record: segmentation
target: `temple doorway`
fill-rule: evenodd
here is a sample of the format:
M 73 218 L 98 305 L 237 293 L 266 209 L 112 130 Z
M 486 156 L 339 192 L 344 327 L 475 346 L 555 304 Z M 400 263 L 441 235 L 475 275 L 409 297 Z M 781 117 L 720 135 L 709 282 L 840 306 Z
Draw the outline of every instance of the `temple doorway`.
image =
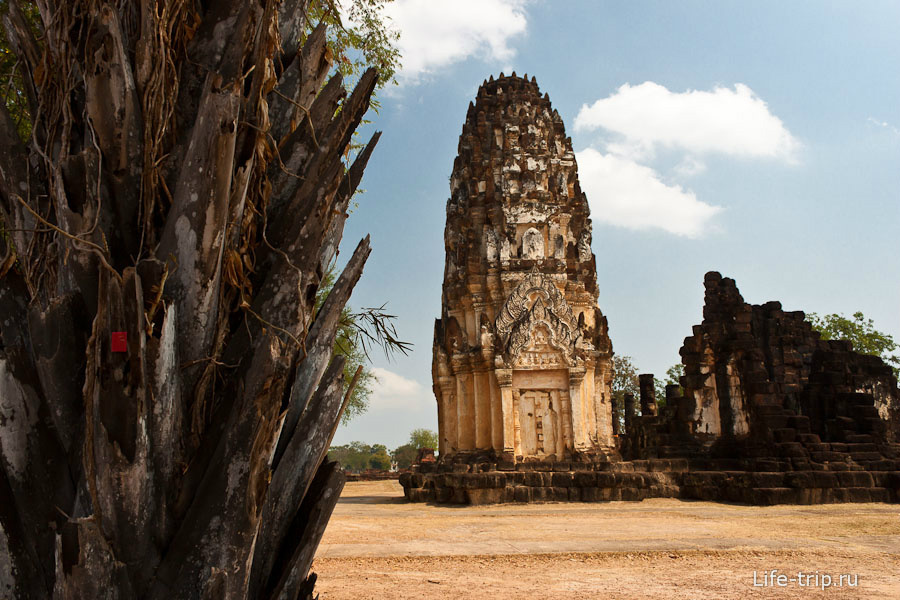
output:
M 522 451 L 525 456 L 544 456 L 557 453 L 557 430 L 559 422 L 557 408 L 553 404 L 551 395 L 548 391 L 540 390 L 521 390 L 519 396 L 519 417 L 521 436 Z

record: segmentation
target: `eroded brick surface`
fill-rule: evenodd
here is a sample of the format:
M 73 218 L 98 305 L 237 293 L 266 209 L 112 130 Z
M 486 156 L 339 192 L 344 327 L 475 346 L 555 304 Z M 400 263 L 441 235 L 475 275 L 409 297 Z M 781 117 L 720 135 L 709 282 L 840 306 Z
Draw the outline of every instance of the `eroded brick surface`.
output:
M 611 350 L 606 321 L 597 304 L 596 264 L 591 249 L 591 226 L 587 201 L 579 186 L 574 153 L 561 118 L 534 81 L 512 76 L 484 82 L 467 113 L 450 182 L 445 234 L 446 256 L 441 315 L 435 327 L 433 374 L 438 405 L 441 455 L 461 458 L 487 454 L 502 461 L 556 460 L 576 454 L 601 455 L 614 449 L 610 407 Z

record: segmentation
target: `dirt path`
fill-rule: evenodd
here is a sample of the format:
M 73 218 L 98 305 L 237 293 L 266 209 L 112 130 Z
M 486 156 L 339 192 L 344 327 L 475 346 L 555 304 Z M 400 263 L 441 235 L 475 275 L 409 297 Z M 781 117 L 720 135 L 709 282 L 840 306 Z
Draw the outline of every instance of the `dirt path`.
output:
M 900 506 L 883 504 L 755 507 L 659 499 L 639 503 L 506 505 L 456 508 L 406 503 L 396 482 L 348 483 L 318 552 L 313 568 L 320 576 L 318 587 L 323 600 L 378 598 L 827 598 L 900 598 Z M 764 573 L 775 569 L 796 581 L 764 586 Z M 833 578 L 833 586 L 821 590 L 826 574 Z M 802 586 L 796 579 L 799 571 L 809 576 Z M 840 574 L 852 576 L 838 588 Z M 850 587 L 853 574 L 858 577 L 858 586 Z

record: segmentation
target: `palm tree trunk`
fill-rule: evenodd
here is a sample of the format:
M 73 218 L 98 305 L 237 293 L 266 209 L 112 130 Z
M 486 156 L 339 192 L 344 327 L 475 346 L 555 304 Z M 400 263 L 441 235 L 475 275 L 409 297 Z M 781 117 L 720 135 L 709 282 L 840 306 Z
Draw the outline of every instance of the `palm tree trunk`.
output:
M 32 138 L 23 144 L 8 112 L 0 110 L 0 535 L 0 598 L 310 598 L 315 577 L 309 573 L 313 555 L 344 482 L 342 471 L 325 456 L 345 402 L 342 359 L 331 359 L 338 318 L 371 252 L 368 238 L 360 241 L 323 307 L 314 315 L 315 291 L 341 240 L 347 207 L 378 137 L 377 133 L 348 169 L 343 160 L 377 82 L 374 70 L 362 74 L 348 98 L 340 74 L 324 84 L 331 67 L 323 25 L 305 36 L 307 0 L 192 2 L 177 0 L 36 2 L 41 17 L 35 28 L 13 0 L 3 24 L 23 70 L 32 126 Z M 114 346 L 120 332 L 126 333 L 125 352 Z

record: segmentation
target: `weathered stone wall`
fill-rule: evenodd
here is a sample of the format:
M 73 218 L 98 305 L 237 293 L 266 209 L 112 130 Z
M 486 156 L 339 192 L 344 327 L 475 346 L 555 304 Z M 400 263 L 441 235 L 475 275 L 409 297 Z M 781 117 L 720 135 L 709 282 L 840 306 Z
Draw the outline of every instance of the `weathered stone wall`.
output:
M 605 318 L 597 306 L 596 261 L 591 251 L 591 226 L 587 201 L 579 186 L 574 154 L 560 117 L 533 79 L 502 76 L 483 83 L 467 113 L 452 174 L 445 233 L 446 259 L 442 298 L 442 314 L 435 327 L 433 379 L 438 406 L 441 456 L 491 451 L 511 461 L 529 459 L 561 459 L 575 453 L 592 454 L 613 447 L 610 398 L 612 348 Z
M 587 463 L 522 463 L 503 470 L 492 464 L 440 464 L 399 476 L 406 496 L 410 501 L 461 504 L 483 504 L 513 502 L 578 501 L 582 502 L 633 501 L 661 497 L 766 505 L 787 503 L 804 504 L 851 502 L 900 502 L 900 470 L 882 470 L 820 469 L 793 470 L 787 469 L 758 471 L 741 468 L 724 460 L 706 465 L 693 460 L 681 458 Z
M 686 338 L 681 351 L 685 369 L 681 382 L 684 396 L 677 395 L 677 385 L 667 389 L 666 406 L 656 414 L 637 416 L 618 439 L 619 452 L 627 459 L 691 457 L 698 466 L 708 459 L 739 461 L 738 468 L 752 470 L 783 470 L 815 468 L 896 469 L 900 399 L 892 369 L 878 358 L 853 352 L 849 342 L 820 340 L 801 312 L 785 312 L 777 301 L 755 306 L 744 302 L 733 280 L 712 272 L 705 275 L 706 297 L 703 322 L 693 328 L 693 335 Z M 642 375 L 642 389 L 649 387 L 649 377 Z
M 637 414 L 636 400 L 630 393 L 624 398 L 625 428 L 615 438 L 620 455 L 595 456 L 591 461 L 492 462 L 485 455 L 462 463 L 448 460 L 420 467 L 399 479 L 409 500 L 475 504 L 500 502 L 639 500 L 655 496 L 762 504 L 797 503 L 900 501 L 900 446 L 897 442 L 899 400 L 894 372 L 878 358 L 854 353 L 847 342 L 820 340 L 800 312 L 784 312 L 777 301 L 755 306 L 744 302 L 733 280 L 708 272 L 703 322 L 693 328 L 681 351 L 686 370 L 680 386 L 667 386 L 665 406 L 656 406 L 652 376 L 641 375 L 641 414 Z
M 822 341 L 800 311 L 786 312 L 777 301 L 755 306 L 744 302 L 733 280 L 711 271 L 705 278 L 704 320 L 685 341 L 681 352 L 686 371 L 682 382 L 685 390 L 684 410 L 690 432 L 702 440 L 753 438 L 759 441 L 779 443 L 791 435 L 786 429 L 803 430 L 828 442 L 893 442 L 897 440 L 899 408 L 896 380 L 890 367 L 878 358 L 853 352 L 849 341 Z

